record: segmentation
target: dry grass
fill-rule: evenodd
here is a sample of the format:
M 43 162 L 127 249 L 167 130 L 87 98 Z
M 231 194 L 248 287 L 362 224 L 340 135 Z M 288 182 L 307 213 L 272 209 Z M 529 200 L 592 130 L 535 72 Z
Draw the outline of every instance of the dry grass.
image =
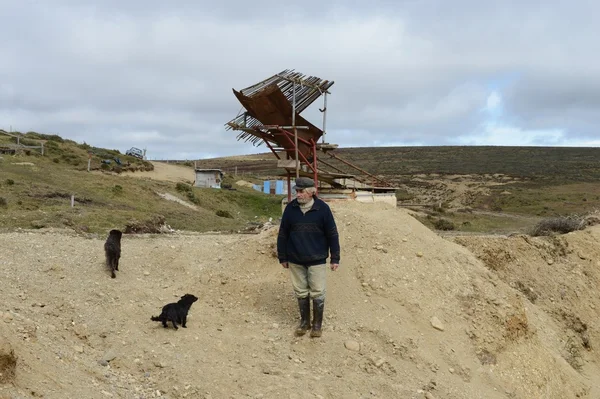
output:
M 585 219 L 578 217 L 558 217 L 545 219 L 534 226 L 530 233 L 531 236 L 548 236 L 556 233 L 563 234 L 583 229 L 586 225 Z

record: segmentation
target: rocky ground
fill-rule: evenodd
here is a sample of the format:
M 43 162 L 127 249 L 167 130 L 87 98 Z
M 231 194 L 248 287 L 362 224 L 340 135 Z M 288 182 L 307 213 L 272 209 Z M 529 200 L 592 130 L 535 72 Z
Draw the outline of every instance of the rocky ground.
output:
M 0 340 L 0 398 L 455 398 L 600 398 L 597 320 L 600 301 L 596 295 L 599 278 L 598 226 L 556 238 L 506 237 L 439 237 L 404 211 L 383 204 L 331 203 L 341 235 L 342 257 L 340 270 L 329 273 L 323 338 L 293 336 L 298 314 L 287 271 L 281 268 L 273 254 L 277 225 L 254 235 L 185 234 L 124 235 L 121 268 L 114 280 L 104 266 L 103 237 L 78 235 L 68 231 L 22 231 L 0 234 Z M 191 308 L 186 329 L 166 329 L 149 318 L 187 292 L 201 298 Z

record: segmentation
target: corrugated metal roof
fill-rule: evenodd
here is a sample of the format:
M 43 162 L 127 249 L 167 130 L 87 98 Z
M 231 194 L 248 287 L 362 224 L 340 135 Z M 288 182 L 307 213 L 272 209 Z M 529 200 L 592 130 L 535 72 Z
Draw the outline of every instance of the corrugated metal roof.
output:
M 298 115 L 307 108 L 330 88 L 335 82 L 326 80 L 313 76 L 307 76 L 299 72 L 292 70 L 285 70 L 260 82 L 245 88 L 238 92 L 234 91 L 239 98 L 244 97 L 251 99 L 262 97 L 266 93 L 278 89 L 283 95 L 289 104 L 293 104 L 294 92 L 294 83 L 296 86 L 296 114 Z M 266 120 L 259 120 L 255 113 L 247 110 L 226 123 L 226 130 L 234 129 L 239 130 L 245 129 L 238 136 L 238 140 L 250 141 L 257 146 L 265 139 L 264 135 L 256 134 L 251 130 L 256 127 L 265 125 L 274 124 Z M 322 134 L 321 130 L 313 126 L 318 132 L 313 129 L 312 136 L 316 136 L 315 141 Z M 263 133 L 267 133 L 267 140 L 280 144 L 275 137 L 268 135 L 268 131 L 263 130 Z M 287 119 L 291 120 L 291 111 L 289 115 L 276 115 L 280 120 Z M 262 109 L 255 109 L 260 113 L 265 110 L 263 105 Z

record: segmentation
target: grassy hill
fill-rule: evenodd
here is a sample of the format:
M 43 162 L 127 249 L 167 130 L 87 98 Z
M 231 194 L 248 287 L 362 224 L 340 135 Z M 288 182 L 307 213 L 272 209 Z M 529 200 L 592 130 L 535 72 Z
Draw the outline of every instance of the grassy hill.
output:
M 110 150 L 79 143 L 56 136 L 30 132 L 19 136 L 20 144 L 35 146 L 44 141 L 44 155 L 37 149 L 24 149 L 17 155 L 4 155 L 0 163 L 0 227 L 13 228 L 69 227 L 77 230 L 99 232 L 115 227 L 124 229 L 137 224 L 165 223 L 176 229 L 199 231 L 237 231 L 280 216 L 280 196 L 270 196 L 234 184 L 235 190 L 216 190 L 195 188 L 188 184 L 140 179 L 122 172 L 153 170 L 153 164 Z M 399 204 L 422 211 L 421 221 L 432 228 L 479 232 L 502 232 L 526 229 L 541 218 L 588 214 L 600 210 L 600 188 L 596 183 L 600 177 L 600 148 L 517 147 L 450 147 L 410 147 L 342 148 L 335 151 L 341 158 L 397 184 Z M 282 170 L 277 168 L 275 158 L 271 153 L 197 160 L 197 167 L 223 169 L 229 184 L 241 179 L 257 182 L 266 178 L 280 177 Z M 195 205 L 195 209 L 161 198 L 166 193 Z M 16 138 L 0 134 L 0 147 L 16 144 Z M 333 159 L 328 159 L 327 163 L 349 172 L 348 167 Z M 183 165 L 192 169 L 194 163 L 181 161 Z M 75 207 L 70 204 L 72 194 L 75 198 Z M 90 172 L 86 171 L 90 154 Z
M 548 147 L 454 146 L 429 147 L 382 147 L 340 148 L 335 151 L 340 157 L 372 173 L 401 181 L 414 175 L 423 174 L 455 175 L 468 174 L 484 175 L 489 174 L 503 174 L 518 178 L 553 182 L 585 182 L 598 181 L 600 177 L 600 148 Z M 238 157 L 216 158 L 196 161 L 200 167 L 220 167 L 232 173 L 237 166 L 238 173 L 251 173 L 267 175 L 280 173 L 276 166 L 276 159 L 271 152 Z M 342 169 L 349 169 L 340 162 L 319 154 L 324 160 Z
M 102 149 L 52 136 L 35 133 L 20 135 L 20 144 L 38 145 L 40 139 L 45 141 L 43 157 L 38 149 L 25 149 L 14 155 L 0 154 L 0 228 L 27 228 L 66 227 L 81 231 L 103 233 L 112 228 L 133 229 L 140 225 L 150 227 L 165 223 L 175 229 L 195 231 L 234 231 L 241 230 L 279 215 L 281 196 L 268 196 L 250 188 L 238 187 L 234 190 L 216 190 L 193 187 L 189 184 L 158 181 L 122 175 L 124 171 L 152 170 L 152 163 L 126 156 L 115 150 Z M 194 205 L 196 209 L 162 198 L 166 193 Z M 4 143 L 16 143 L 14 138 L 0 135 Z M 92 152 L 90 172 L 87 171 L 88 155 Z M 120 160 L 120 165 L 114 162 L 116 157 Z M 71 196 L 75 197 L 71 208 Z M 101 162 L 110 159 L 110 164 Z
M 340 157 L 371 173 L 385 178 L 398 186 L 397 197 L 401 206 L 415 207 L 427 213 L 428 218 L 421 218 L 422 222 L 431 227 L 442 226 L 448 219 L 450 228 L 465 231 L 507 231 L 522 230 L 541 218 L 588 214 L 600 210 L 600 188 L 597 183 L 600 179 L 600 148 L 543 147 L 455 146 L 439 147 L 399 147 L 341 148 L 334 151 Z M 262 153 L 240 157 L 217 158 L 197 161 L 198 167 L 217 168 L 240 175 L 262 175 L 274 177 L 281 174 L 272 153 Z M 320 154 L 331 165 L 349 173 L 356 172 L 340 162 Z M 506 214 L 515 214 L 514 218 L 507 218 Z

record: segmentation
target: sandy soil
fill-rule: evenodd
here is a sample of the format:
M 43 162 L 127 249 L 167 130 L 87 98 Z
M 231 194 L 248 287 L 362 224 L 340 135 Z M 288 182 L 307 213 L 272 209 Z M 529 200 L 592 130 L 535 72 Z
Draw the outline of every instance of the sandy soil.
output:
M 103 237 L 77 235 L 68 231 L 23 231 L 0 234 L 0 290 L 3 300 L 0 311 L 0 398 L 409 398 L 600 398 L 597 320 L 600 302 L 596 292 L 600 280 L 599 226 L 556 238 L 506 237 L 440 237 L 415 220 L 407 211 L 378 204 L 335 202 L 331 205 L 340 231 L 342 251 L 341 269 L 329 273 L 323 338 L 294 337 L 298 314 L 287 271 L 281 268 L 273 254 L 277 225 L 256 235 L 187 234 L 124 236 L 121 268 L 113 280 L 103 264 Z M 149 318 L 187 292 L 201 298 L 191 307 L 187 329 L 166 329 Z M 16 363 L 10 361 L 10 351 L 14 351 Z
M 126 176 L 130 176 L 142 178 L 148 178 L 158 180 L 178 182 L 184 182 L 193 183 L 195 179 L 194 170 L 193 168 L 173 164 L 169 164 L 165 162 L 151 162 L 154 166 L 154 171 L 146 171 L 124 172 L 120 175 Z

